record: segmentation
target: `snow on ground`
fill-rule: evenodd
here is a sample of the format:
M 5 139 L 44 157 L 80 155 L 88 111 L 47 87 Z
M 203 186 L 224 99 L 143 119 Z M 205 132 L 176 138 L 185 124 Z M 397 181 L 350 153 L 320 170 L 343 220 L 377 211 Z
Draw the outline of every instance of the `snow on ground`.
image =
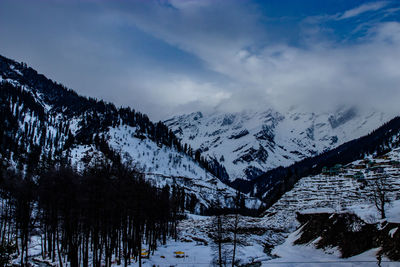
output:
M 70 157 L 72 166 L 74 166 L 79 172 L 84 170 L 85 169 L 85 165 L 87 164 L 90 166 L 94 166 L 97 162 L 97 164 L 101 162 L 105 157 L 103 153 L 97 150 L 95 146 L 93 145 L 79 145 L 77 146 L 76 146 L 70 150 Z
M 318 175 L 303 178 L 273 206 L 267 210 L 266 215 L 261 218 L 242 217 L 242 227 L 249 229 L 259 229 L 243 237 L 249 242 L 248 246 L 242 246 L 241 250 L 246 256 L 242 259 L 247 262 L 254 260 L 262 261 L 264 266 L 376 266 L 376 255 L 377 249 L 373 249 L 362 254 L 342 260 L 338 251 L 334 248 L 327 250 L 316 249 L 313 244 L 293 246 L 293 242 L 297 237 L 299 230 L 293 233 L 299 226 L 296 217 L 296 212 L 307 213 L 334 212 L 346 212 L 355 213 L 367 222 L 372 223 L 379 221 L 379 215 L 369 195 L 371 189 L 364 183 L 378 177 L 376 173 L 360 166 L 367 161 L 361 160 L 344 167 L 339 175 L 334 176 Z M 389 180 L 393 186 L 393 190 L 390 195 L 393 201 L 387 208 L 387 221 L 392 222 L 399 222 L 400 210 L 400 184 L 399 165 L 393 161 L 398 161 L 400 157 L 400 150 L 397 149 L 380 158 L 369 158 L 384 169 L 389 175 Z M 208 217 L 191 215 L 181 223 L 182 237 L 189 239 L 192 235 L 207 238 L 207 223 Z M 263 251 L 264 243 L 277 246 L 272 251 L 270 255 L 276 255 L 281 258 L 272 259 Z M 399 262 L 384 262 L 389 260 L 383 257 L 382 266 L 400 266 Z M 352 175 L 360 171 L 365 175 L 365 181 L 355 179 Z
M 147 259 L 142 259 L 143 267 L 162 266 L 212 266 L 214 260 L 217 256 L 217 248 L 209 234 L 213 229 L 212 223 L 213 217 L 188 214 L 187 219 L 178 223 L 178 237 L 176 241 L 170 238 L 165 246 L 160 244 L 156 251 Z M 238 245 L 237 250 L 236 259 L 242 263 L 246 263 L 269 259 L 263 251 L 262 237 L 255 235 L 239 235 L 237 239 L 245 241 Z M 40 260 L 41 249 L 39 236 L 32 237 L 29 249 L 29 254 L 31 258 L 36 257 Z M 224 243 L 223 250 L 228 251 L 227 258 L 231 258 L 232 245 Z M 244 226 L 255 218 L 249 217 L 241 217 L 240 225 Z M 184 257 L 177 258 L 175 252 L 183 252 Z M 138 263 L 133 260 L 129 266 L 138 266 Z M 225 228 L 230 224 L 226 221 Z M 143 244 L 143 249 L 146 249 L 146 244 Z M 19 263 L 18 258 L 14 262 Z M 114 263 L 112 266 L 119 266 Z M 65 262 L 64 266 L 68 266 Z
M 287 192 L 270 208 L 266 212 L 265 219 L 267 224 L 284 230 L 288 232 L 294 231 L 299 225 L 296 219 L 296 212 L 316 213 L 321 211 L 336 212 L 353 212 L 357 214 L 366 221 L 371 223 L 375 222 L 379 219 L 379 215 L 374 206 L 371 196 L 372 189 L 365 183 L 370 183 L 380 175 L 366 167 L 366 162 L 372 160 L 376 166 L 383 168 L 383 172 L 388 174 L 388 181 L 393 186 L 393 190 L 390 194 L 390 198 L 394 201 L 391 206 L 388 206 L 387 215 L 390 221 L 399 222 L 400 200 L 400 164 L 394 163 L 400 159 L 400 150 L 396 149 L 379 158 L 371 158 L 356 161 L 343 167 L 341 172 L 337 175 L 319 175 L 304 177 L 297 182 L 292 190 Z M 358 172 L 362 173 L 364 179 L 357 179 L 352 176 Z
M 292 245 L 300 230 L 296 230 L 300 224 L 296 221 L 296 212 L 308 213 L 327 212 L 353 212 L 368 222 L 377 222 L 379 218 L 375 207 L 366 193 L 371 190 L 363 182 L 351 176 L 360 170 L 365 176 L 365 180 L 368 181 L 376 177 L 376 173 L 360 167 L 366 160 L 354 162 L 344 167 L 339 175 L 335 176 L 317 175 L 303 178 L 273 206 L 266 213 L 264 217 L 258 218 L 241 216 L 240 224 L 241 232 L 239 238 L 243 241 L 238 248 L 238 258 L 243 263 L 261 261 L 263 266 L 377 266 L 376 255 L 378 249 L 373 249 L 351 258 L 341 259 L 338 249 L 332 248 L 326 250 L 316 249 L 313 245 L 316 241 L 306 245 Z M 161 245 L 150 259 L 144 259 L 144 266 L 209 266 L 215 257 L 215 247 L 209 234 L 213 230 L 212 223 L 212 217 L 189 214 L 186 219 L 178 223 L 178 241 L 169 240 L 165 246 Z M 400 183 L 399 164 L 392 162 L 400 159 L 400 150 L 395 150 L 380 158 L 368 158 L 380 165 L 388 175 L 394 189 L 391 195 L 393 202 L 387 209 L 387 220 L 391 222 L 400 222 Z M 387 262 L 389 259 L 383 258 L 382 266 L 400 266 L 399 262 Z M 81 155 L 87 149 L 92 149 L 92 147 L 77 148 L 73 155 Z M 275 246 L 269 254 L 264 252 L 265 244 Z M 174 252 L 181 251 L 188 257 L 176 258 Z M 232 218 L 224 224 L 227 230 L 232 222 Z M 41 247 L 37 247 L 30 254 L 36 254 Z M 393 236 L 395 228 L 388 234 Z M 227 249 L 232 249 L 229 245 L 225 245 Z M 133 262 L 131 266 L 138 265 Z
M 167 245 L 159 247 L 155 253 L 148 259 L 143 259 L 143 266 L 176 266 L 210 266 L 212 262 L 213 256 L 213 251 L 210 246 L 200 245 L 193 242 L 188 243 L 179 241 L 170 241 Z M 173 252 L 184 252 L 185 257 L 181 258 L 177 258 Z
M 216 246 L 210 244 L 206 246 L 193 242 L 180 242 L 170 241 L 167 245 L 159 247 L 155 253 L 150 258 L 143 261 L 144 265 L 143 266 L 193 266 L 213 266 L 213 261 L 217 256 Z M 236 259 L 245 259 L 246 263 L 254 261 L 258 261 L 266 258 L 265 253 L 262 252 L 262 247 L 256 244 L 253 246 L 246 246 L 238 248 Z M 174 252 L 178 251 L 184 252 L 185 258 L 176 258 Z
M 301 229 L 298 230 L 290 234 L 284 243 L 278 246 L 272 250 L 272 254 L 280 257 L 278 258 L 263 262 L 262 266 L 276 266 L 299 267 L 342 266 L 346 267 L 349 266 L 377 266 L 377 260 L 376 255 L 379 249 L 372 249 L 356 256 L 344 259 L 340 258 L 340 254 L 334 247 L 328 251 L 321 250 L 314 247 L 313 243 L 306 245 L 293 245 L 293 243 L 299 236 Z M 399 266 L 400 262 L 390 262 L 390 260 L 382 256 L 382 266 L 392 267 Z
M 237 241 L 238 239 L 237 254 L 236 259 L 240 261 L 242 264 L 257 261 L 270 259 L 264 251 L 265 234 L 269 230 L 259 223 L 261 222 L 260 218 L 249 217 L 245 216 L 239 216 L 238 232 Z M 215 228 L 213 225 L 213 217 L 208 216 L 188 215 L 187 219 L 180 222 L 178 226 L 179 239 L 188 242 L 192 242 L 200 244 L 206 244 L 212 248 L 214 252 L 209 256 L 212 258 L 216 256 L 215 250 L 216 249 L 210 234 L 214 232 Z M 232 227 L 234 219 L 234 216 L 227 216 L 221 220 L 223 220 L 224 228 L 226 231 L 225 235 L 232 237 Z M 228 257 L 230 259 L 233 247 L 231 243 L 223 243 L 223 250 L 228 252 Z
M 122 126 L 115 128 L 109 128 L 108 134 L 110 146 L 121 153 L 123 160 L 145 174 L 145 178 L 159 188 L 169 185 L 170 186 L 177 185 L 185 189 L 185 192 L 196 196 L 199 202 L 196 208 L 197 213 L 201 213 L 201 208 L 208 207 L 213 203 L 220 202 L 223 207 L 232 207 L 237 193 L 234 189 L 224 184 L 216 177 L 202 168 L 192 158 L 169 147 L 158 145 L 154 142 L 148 139 L 141 140 L 135 137 L 136 131 L 136 127 Z M 80 171 L 84 169 L 86 164 L 93 165 L 97 162 L 100 162 L 104 156 L 102 152 L 98 151 L 94 145 L 78 145 L 71 149 L 70 153 L 71 163 Z M 259 208 L 262 202 L 256 198 L 246 195 L 245 200 L 246 207 L 254 209 Z
M 389 222 L 393 222 L 400 223 L 400 200 L 396 200 L 398 201 L 394 201 L 389 207 L 386 214 L 387 215 L 387 219 Z
M 346 259 L 341 259 L 335 248 L 330 251 L 317 250 L 310 244 L 306 246 L 292 244 L 297 237 L 299 224 L 296 219 L 296 212 L 304 213 L 335 212 L 347 212 L 354 213 L 367 222 L 372 224 L 381 220 L 371 197 L 371 189 L 368 185 L 380 175 L 367 166 L 367 162 L 374 161 L 372 165 L 381 167 L 383 172 L 389 175 L 388 179 L 393 188 L 390 196 L 392 203 L 387 206 L 386 215 L 389 222 L 400 222 L 400 164 L 397 163 L 400 157 L 400 149 L 396 149 L 383 156 L 374 158 L 370 157 L 364 160 L 359 160 L 345 166 L 338 175 L 331 176 L 325 175 L 318 175 L 305 177 L 298 181 L 292 190 L 284 194 L 281 199 L 266 211 L 263 222 L 260 218 L 260 223 L 267 227 L 281 229 L 282 233 L 276 232 L 278 238 L 265 235 L 265 241 L 277 245 L 271 253 L 281 257 L 267 262 L 263 262 L 263 266 L 376 266 L 376 249 L 368 251 L 360 255 Z M 353 175 L 360 171 L 364 175 L 364 179 L 356 179 Z M 400 266 L 398 263 L 382 263 L 382 266 Z M 366 261 L 361 263 L 356 261 Z
M 135 137 L 136 127 L 124 126 L 113 128 L 109 128 L 108 135 L 110 137 L 109 144 L 123 155 L 124 160 L 131 160 L 137 168 L 146 174 L 146 178 L 159 187 L 176 184 L 183 187 L 186 191 L 195 194 L 203 206 L 208 207 L 219 199 L 223 206 L 233 206 L 236 194 L 236 190 L 224 184 L 212 174 L 206 171 L 196 162 L 189 156 L 174 149 L 165 146 L 161 146 L 148 139 L 141 140 Z M 246 196 L 246 206 L 249 208 L 258 208 L 262 203 L 257 199 Z
M 194 160 L 175 150 L 165 146 L 160 146 L 148 139 L 141 140 L 141 139 L 135 137 L 136 131 L 136 127 L 125 126 L 110 128 L 108 134 L 110 137 L 109 144 L 116 150 L 121 152 L 123 156 L 131 159 L 136 163 L 138 168 L 147 173 L 156 173 L 164 175 L 184 176 L 188 177 L 199 176 L 210 176 L 210 174 L 205 172 Z
M 350 206 L 348 208 L 349 211 L 354 213 L 359 217 L 365 221 L 369 223 L 374 223 L 379 221 L 380 219 L 379 215 L 374 204 L 366 203 L 367 204 L 362 204 Z M 387 206 L 386 215 L 386 220 L 389 222 L 396 223 L 400 223 L 400 200 L 395 200 Z

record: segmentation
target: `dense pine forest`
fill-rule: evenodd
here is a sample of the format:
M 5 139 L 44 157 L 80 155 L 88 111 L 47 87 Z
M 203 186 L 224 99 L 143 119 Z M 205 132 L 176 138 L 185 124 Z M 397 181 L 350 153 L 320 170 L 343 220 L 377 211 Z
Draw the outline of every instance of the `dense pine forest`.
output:
M 42 258 L 57 261 L 62 267 L 62 258 L 66 257 L 71 266 L 111 266 L 112 259 L 126 266 L 132 261 L 141 261 L 142 256 L 155 250 L 159 244 L 165 244 L 168 238 L 177 236 L 177 219 L 186 207 L 184 194 L 179 188 L 155 188 L 144 180 L 142 175 L 124 166 L 99 162 L 98 166 L 87 169 L 84 173 L 78 173 L 68 166 L 47 171 L 36 177 L 26 176 L 2 168 L 0 179 L 1 200 L 0 241 L 3 267 L 9 261 L 8 257 L 17 250 L 21 260 L 21 266 L 28 265 L 28 245 L 32 235 L 40 236 Z

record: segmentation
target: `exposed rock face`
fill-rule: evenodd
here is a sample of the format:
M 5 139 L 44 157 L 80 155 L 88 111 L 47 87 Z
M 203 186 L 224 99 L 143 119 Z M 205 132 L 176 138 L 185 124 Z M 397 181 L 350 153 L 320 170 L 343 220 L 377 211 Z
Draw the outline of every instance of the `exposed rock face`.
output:
M 355 108 L 349 108 L 351 109 L 346 109 L 337 113 L 338 114 L 332 115 L 330 116 L 328 120 L 330 124 L 333 129 L 338 127 L 353 119 L 357 114 L 357 112 Z

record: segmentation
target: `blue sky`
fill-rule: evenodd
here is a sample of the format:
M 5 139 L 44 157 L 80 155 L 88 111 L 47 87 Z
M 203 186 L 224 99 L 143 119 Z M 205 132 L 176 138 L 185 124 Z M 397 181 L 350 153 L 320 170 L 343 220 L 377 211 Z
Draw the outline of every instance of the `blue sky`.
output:
M 273 108 L 285 110 L 293 105 L 316 111 L 333 109 L 339 105 L 360 105 L 388 112 L 396 112 L 400 96 L 400 2 L 394 1 L 307 0 L 302 1 L 190 0 L 160 0 L 156 1 L 132 0 L 100 1 L 32 0 L 0 0 L 0 54 L 27 63 L 48 76 L 83 94 L 111 101 L 119 105 L 130 106 L 149 114 L 152 119 L 165 119 L 172 115 L 200 110 L 207 112 Z

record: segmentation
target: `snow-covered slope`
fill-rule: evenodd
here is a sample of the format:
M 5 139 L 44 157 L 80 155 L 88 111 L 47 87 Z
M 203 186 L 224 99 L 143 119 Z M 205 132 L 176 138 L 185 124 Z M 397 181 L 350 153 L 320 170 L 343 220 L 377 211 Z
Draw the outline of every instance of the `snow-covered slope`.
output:
M 0 56 L 1 110 L 2 119 L 1 134 L 9 144 L 0 145 L 0 159 L 10 167 L 18 168 L 24 173 L 34 174 L 37 168 L 51 168 L 61 162 L 69 162 L 79 170 L 83 170 L 86 166 L 104 161 L 119 160 L 134 167 L 157 186 L 172 185 L 186 188 L 187 193 L 197 198 L 196 211 L 200 212 L 218 200 L 223 206 L 232 206 L 237 194 L 235 190 L 219 181 L 217 177 L 203 167 L 201 162 L 182 150 L 183 146 L 168 128 L 161 123 L 153 123 L 143 114 L 127 108 L 117 108 L 109 103 L 79 96 L 74 92 L 48 79 L 25 65 Z M 246 203 L 248 208 L 258 208 L 262 202 L 246 196 Z
M 341 108 L 333 112 L 317 113 L 303 112 L 294 108 L 283 114 L 271 109 L 261 112 L 248 110 L 236 113 L 216 113 L 208 115 L 197 112 L 186 115 L 177 116 L 165 121 L 178 137 L 196 149 L 200 149 L 207 155 L 220 161 L 226 167 L 231 181 L 238 178 L 251 179 L 268 170 L 281 166 L 287 166 L 295 162 L 331 149 L 351 140 L 367 134 L 393 117 L 389 115 L 369 109 Z
M 204 209 L 210 207 L 216 203 L 220 203 L 225 207 L 234 207 L 234 198 L 238 195 L 235 190 L 223 183 L 216 177 L 203 168 L 192 158 L 181 152 L 166 146 L 161 146 L 148 139 L 141 140 L 135 137 L 135 127 L 131 127 L 126 125 L 122 125 L 117 127 L 110 127 L 105 134 L 111 147 L 121 153 L 123 162 L 128 162 L 138 170 L 144 174 L 146 179 L 156 186 L 160 188 L 166 185 L 173 186 L 178 186 L 184 189 L 187 195 L 195 196 L 198 202 L 195 209 L 195 213 L 202 213 Z M 85 165 L 83 158 L 88 157 L 93 161 L 99 161 L 103 157 L 99 151 L 92 145 L 80 145 L 74 147 L 71 151 L 71 158 L 78 169 L 83 169 Z M 256 198 L 245 195 L 245 207 L 252 209 L 256 209 L 260 207 L 261 201 Z
M 273 225 L 284 231 L 292 232 L 300 225 L 296 220 L 296 212 L 307 213 L 327 212 L 331 213 L 346 212 L 352 212 L 357 214 L 361 218 L 368 222 L 375 222 L 380 219 L 379 214 L 374 205 L 372 194 L 375 191 L 373 185 L 375 180 L 383 174 L 387 175 L 387 181 L 392 187 L 386 196 L 392 201 L 392 204 L 387 206 L 387 213 L 388 221 L 400 223 L 400 217 L 398 213 L 400 208 L 400 149 L 396 148 L 383 156 L 375 158 L 371 157 L 353 162 L 343 167 L 337 175 L 327 175 L 321 174 L 302 178 L 295 184 L 294 188 L 283 195 L 280 200 L 267 210 L 264 217 L 267 224 Z

